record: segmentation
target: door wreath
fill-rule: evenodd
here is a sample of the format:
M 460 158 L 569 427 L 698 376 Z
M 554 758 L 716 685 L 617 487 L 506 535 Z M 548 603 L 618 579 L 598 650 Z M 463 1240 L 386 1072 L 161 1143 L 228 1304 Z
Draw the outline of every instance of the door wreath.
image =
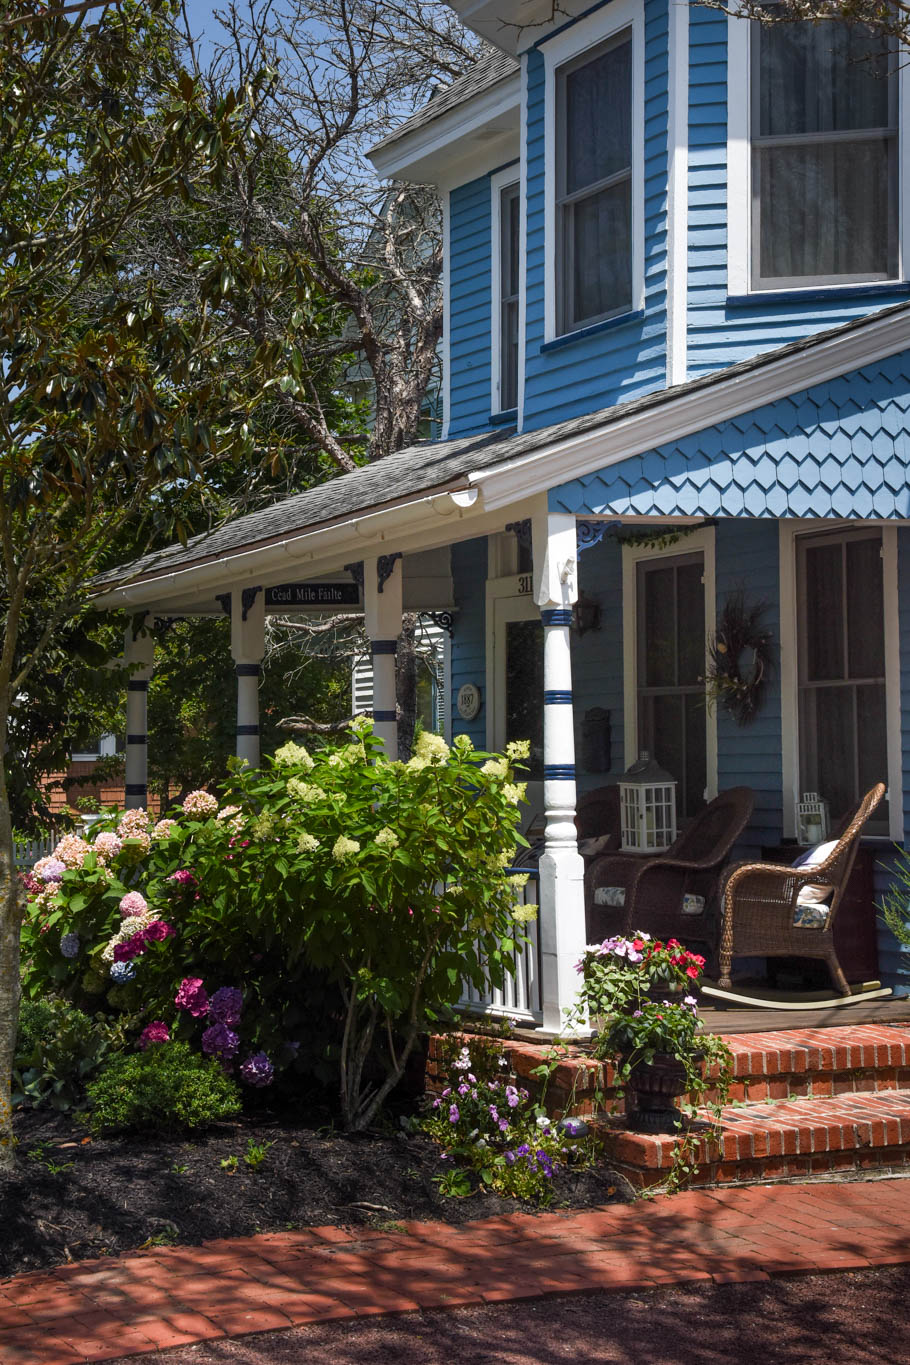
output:
M 716 631 L 709 644 L 710 663 L 706 683 L 709 701 L 722 704 L 740 726 L 751 724 L 760 709 L 772 667 L 772 635 L 761 623 L 768 604 L 760 602 L 748 607 L 742 590 L 730 594 L 723 606 Z

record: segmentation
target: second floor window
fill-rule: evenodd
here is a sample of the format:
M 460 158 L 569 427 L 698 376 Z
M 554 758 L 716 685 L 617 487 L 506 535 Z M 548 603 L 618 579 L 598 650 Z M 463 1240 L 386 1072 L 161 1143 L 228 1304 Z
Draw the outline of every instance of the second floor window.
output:
M 565 333 L 632 309 L 632 34 L 628 29 L 605 44 L 558 68 L 556 75 L 557 298 L 559 331 Z
M 518 397 L 519 301 L 520 196 L 518 184 L 512 184 L 501 189 L 499 206 L 500 254 L 499 286 L 500 290 L 500 371 L 499 382 L 500 410 L 507 411 L 517 407 Z
M 888 40 L 855 23 L 753 23 L 752 60 L 752 287 L 767 288 L 862 282 L 898 277 L 898 193 L 897 76 Z

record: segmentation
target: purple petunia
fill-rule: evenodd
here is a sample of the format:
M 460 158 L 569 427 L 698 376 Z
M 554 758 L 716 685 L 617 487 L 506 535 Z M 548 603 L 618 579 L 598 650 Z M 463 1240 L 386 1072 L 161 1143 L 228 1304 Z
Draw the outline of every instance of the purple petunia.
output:
M 453 1103 L 450 1107 L 449 1112 L 449 1122 L 453 1124 L 458 1122 L 460 1115 L 457 1105 Z
M 238 989 L 231 987 L 221 987 L 212 996 L 209 1003 L 209 1015 L 212 1020 L 230 1027 L 238 1024 L 242 1015 L 243 999 L 242 992 Z
M 208 1055 L 215 1055 L 225 1059 L 235 1056 L 240 1044 L 239 1036 L 224 1024 L 219 1022 L 213 1025 L 203 1033 L 201 1041 L 202 1051 Z
M 265 1052 L 261 1051 L 247 1058 L 240 1066 L 240 1076 L 245 1084 L 255 1087 L 265 1087 L 271 1084 L 274 1077 L 274 1068 L 269 1058 Z

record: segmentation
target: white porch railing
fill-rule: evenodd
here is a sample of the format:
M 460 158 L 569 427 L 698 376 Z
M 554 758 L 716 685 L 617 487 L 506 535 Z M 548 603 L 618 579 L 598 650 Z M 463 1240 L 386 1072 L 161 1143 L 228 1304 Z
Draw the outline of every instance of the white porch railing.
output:
M 478 991 L 471 983 L 466 983 L 460 1006 L 463 1010 L 498 1017 L 507 1016 L 513 1019 L 539 1025 L 542 1021 L 541 971 L 539 917 L 526 925 L 517 925 L 516 929 L 528 940 L 523 946 L 517 947 L 513 956 L 514 970 L 506 975 L 502 990 L 489 984 L 484 991 Z M 523 903 L 539 905 L 539 874 L 536 869 L 514 868 L 510 872 L 526 875 L 528 880 L 523 892 Z

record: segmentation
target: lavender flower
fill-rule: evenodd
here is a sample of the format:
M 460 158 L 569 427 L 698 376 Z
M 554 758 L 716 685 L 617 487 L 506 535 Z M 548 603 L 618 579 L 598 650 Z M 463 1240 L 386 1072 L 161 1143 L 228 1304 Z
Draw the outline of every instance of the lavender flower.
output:
M 113 963 L 110 969 L 110 978 L 118 985 L 126 984 L 134 979 L 136 974 L 136 969 L 134 963 L 130 961 L 119 961 Z
M 460 1117 L 459 1110 L 456 1104 L 453 1103 L 450 1107 L 449 1112 L 449 1122 L 453 1124 L 458 1122 Z
M 72 932 L 63 935 L 60 941 L 60 949 L 61 953 L 65 958 L 72 959 L 78 955 L 80 947 L 80 939 L 78 934 Z

